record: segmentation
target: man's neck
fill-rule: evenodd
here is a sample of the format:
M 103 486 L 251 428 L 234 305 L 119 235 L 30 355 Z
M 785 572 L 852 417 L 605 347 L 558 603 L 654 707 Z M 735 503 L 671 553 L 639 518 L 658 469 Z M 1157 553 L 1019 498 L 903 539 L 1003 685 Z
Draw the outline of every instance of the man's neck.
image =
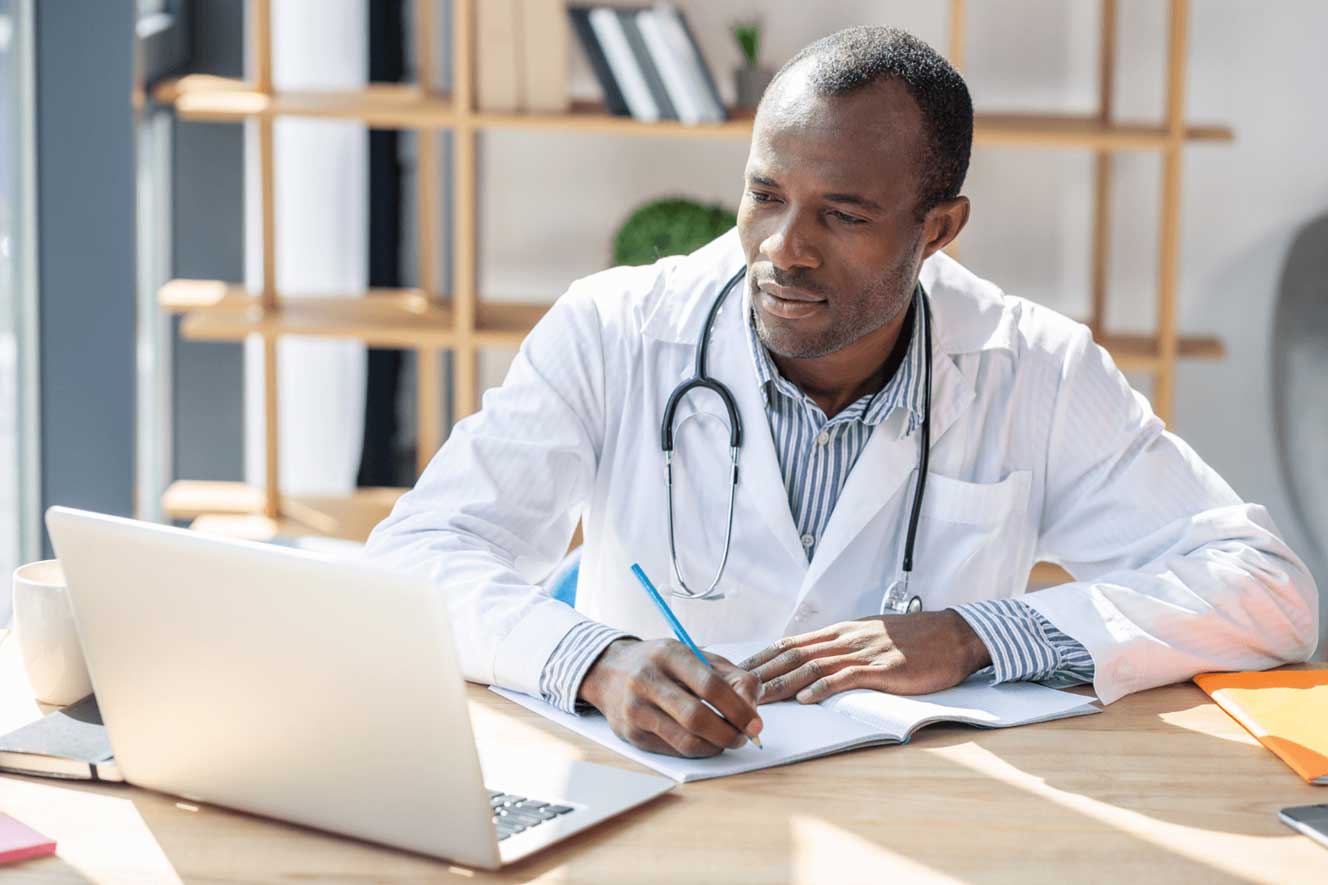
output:
M 842 349 L 822 357 L 802 359 L 770 354 L 781 375 L 807 395 L 831 418 L 860 398 L 880 391 L 896 373 L 907 352 L 913 309 L 911 305 L 900 317 Z

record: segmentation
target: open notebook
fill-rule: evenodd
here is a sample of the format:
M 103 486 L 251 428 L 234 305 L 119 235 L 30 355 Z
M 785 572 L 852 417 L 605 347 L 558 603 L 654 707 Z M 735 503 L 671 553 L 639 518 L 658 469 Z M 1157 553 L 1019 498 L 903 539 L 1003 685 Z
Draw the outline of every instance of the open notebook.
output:
M 982 727 L 1009 727 L 1098 712 L 1091 698 L 1030 683 L 1012 683 L 991 687 L 986 678 L 971 680 L 953 688 L 926 695 L 902 696 L 864 690 L 845 692 L 812 706 L 791 701 L 762 705 L 760 711 L 765 727 L 761 734 L 764 750 L 749 745 L 706 759 L 675 758 L 641 750 L 615 736 L 603 716 L 596 714 L 581 716 L 567 714 L 538 699 L 495 687 L 495 692 L 676 781 L 685 782 L 725 776 L 797 762 L 863 746 L 906 742 L 915 731 L 929 724 L 951 721 Z M 737 662 L 761 649 L 761 645 L 717 645 L 706 649 Z

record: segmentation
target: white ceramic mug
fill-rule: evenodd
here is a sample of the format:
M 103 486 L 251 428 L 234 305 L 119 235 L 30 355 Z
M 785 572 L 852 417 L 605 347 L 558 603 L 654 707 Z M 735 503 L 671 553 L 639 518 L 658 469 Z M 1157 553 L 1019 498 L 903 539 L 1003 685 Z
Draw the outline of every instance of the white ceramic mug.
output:
M 62 568 L 57 560 L 45 560 L 20 566 L 13 574 L 13 624 L 23 663 L 33 695 L 39 702 L 55 705 L 70 704 L 92 693 L 92 686 L 78 637 Z

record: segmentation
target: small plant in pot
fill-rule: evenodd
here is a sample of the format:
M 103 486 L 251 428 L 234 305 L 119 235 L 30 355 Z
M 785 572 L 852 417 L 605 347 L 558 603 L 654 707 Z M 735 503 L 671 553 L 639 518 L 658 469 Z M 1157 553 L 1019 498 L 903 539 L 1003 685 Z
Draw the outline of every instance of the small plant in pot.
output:
M 614 265 L 649 265 L 664 256 L 689 254 L 735 226 L 736 214 L 720 205 L 706 205 L 681 197 L 670 197 L 649 202 L 635 210 L 618 231 L 614 239 L 612 261 Z
M 762 28 L 760 20 L 752 19 L 733 23 L 731 30 L 743 56 L 744 64 L 735 69 L 735 84 L 736 106 L 743 109 L 755 109 L 763 93 L 773 77 L 773 71 L 760 64 L 760 41 Z

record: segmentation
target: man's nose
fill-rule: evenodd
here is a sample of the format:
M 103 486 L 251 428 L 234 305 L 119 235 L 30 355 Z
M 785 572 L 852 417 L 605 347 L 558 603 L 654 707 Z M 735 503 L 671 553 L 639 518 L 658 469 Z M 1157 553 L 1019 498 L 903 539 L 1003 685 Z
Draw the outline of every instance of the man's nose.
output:
M 819 266 L 819 254 L 806 228 L 808 222 L 800 214 L 789 213 L 762 243 L 761 252 L 777 269 L 788 269 Z

